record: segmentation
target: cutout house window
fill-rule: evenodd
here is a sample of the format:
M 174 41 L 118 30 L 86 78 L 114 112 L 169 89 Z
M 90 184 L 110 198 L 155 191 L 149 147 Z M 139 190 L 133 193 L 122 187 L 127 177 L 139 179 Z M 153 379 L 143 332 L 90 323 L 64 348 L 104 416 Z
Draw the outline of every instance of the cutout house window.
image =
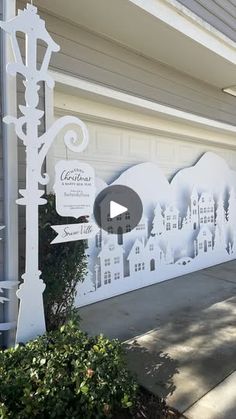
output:
M 155 250 L 154 249 L 154 245 L 152 244 L 150 244 L 149 249 L 151 251 Z
M 166 224 L 166 229 L 169 230 L 171 230 L 171 224 L 169 223 Z
M 126 232 L 130 232 L 131 231 L 131 227 L 132 226 L 128 225 L 126 227 Z
M 142 269 L 142 265 L 144 265 L 144 262 L 143 264 L 141 263 L 137 263 L 139 264 L 135 264 L 135 269 L 136 273 L 138 271 L 140 271 L 144 269 L 144 266 Z
M 140 253 L 140 248 L 138 247 L 135 248 L 135 253 L 138 254 Z
M 208 241 L 208 247 L 211 247 L 212 246 L 212 242 L 210 241 Z
M 119 214 L 116 218 L 117 221 L 121 221 L 122 220 L 122 216 L 120 215 Z
M 109 283 L 111 283 L 111 272 L 110 271 L 106 271 L 104 274 L 104 283 L 105 285 Z
M 120 279 L 120 273 L 116 273 L 115 272 L 114 277 L 115 280 Z
M 105 259 L 104 263 L 106 267 L 107 266 L 110 266 L 110 259 Z
M 107 221 L 110 222 L 113 220 L 110 218 L 110 214 L 108 214 L 107 217 Z
M 114 245 L 110 245 L 109 248 L 110 251 L 113 251 L 115 247 Z
M 145 224 L 141 224 L 137 226 L 136 228 L 137 232 L 139 230 L 144 230 L 145 228 Z
M 128 220 L 130 219 L 130 214 L 131 213 L 127 212 L 125 214 L 125 219 Z
M 114 260 L 114 264 L 116 264 L 120 262 L 120 257 L 115 257 Z

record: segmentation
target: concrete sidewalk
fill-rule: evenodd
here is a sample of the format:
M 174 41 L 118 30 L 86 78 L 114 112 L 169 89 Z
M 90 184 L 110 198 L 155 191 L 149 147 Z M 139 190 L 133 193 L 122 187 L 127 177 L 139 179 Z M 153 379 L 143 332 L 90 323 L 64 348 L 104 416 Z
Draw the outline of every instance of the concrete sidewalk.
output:
M 234 261 L 168 281 L 82 308 L 80 312 L 82 319 L 82 328 L 92 334 L 96 334 L 101 332 L 110 337 L 116 337 L 125 342 L 129 367 L 138 376 L 138 381 L 153 392 L 166 398 L 168 403 L 190 419 L 231 419 L 236 417 L 236 374 L 232 374 L 236 369 L 236 261 Z

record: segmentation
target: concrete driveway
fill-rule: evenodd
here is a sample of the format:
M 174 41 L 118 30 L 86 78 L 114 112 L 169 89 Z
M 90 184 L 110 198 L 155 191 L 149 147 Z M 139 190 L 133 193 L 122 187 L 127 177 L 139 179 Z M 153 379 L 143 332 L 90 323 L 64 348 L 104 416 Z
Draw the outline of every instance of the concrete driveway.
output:
M 189 419 L 236 419 L 236 349 L 236 261 L 233 261 L 155 285 L 79 309 L 82 320 L 82 328 L 92 334 L 96 334 L 101 332 L 110 337 L 116 337 L 123 341 L 127 352 L 127 358 L 130 369 L 135 372 L 140 383 L 153 392 L 166 398 L 169 405 L 176 408 Z

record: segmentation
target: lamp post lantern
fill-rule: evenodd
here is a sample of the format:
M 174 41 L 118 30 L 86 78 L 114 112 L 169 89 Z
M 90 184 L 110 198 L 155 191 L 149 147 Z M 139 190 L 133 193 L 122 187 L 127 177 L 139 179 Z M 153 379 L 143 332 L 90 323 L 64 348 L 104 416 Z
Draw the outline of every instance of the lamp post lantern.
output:
M 42 167 L 49 148 L 60 131 L 69 125 L 73 125 L 79 128 L 83 136 L 80 142 L 76 131 L 69 129 L 64 137 L 65 145 L 74 152 L 82 152 L 88 144 L 88 132 L 84 123 L 78 118 L 70 116 L 65 116 L 57 120 L 43 135 L 39 136 L 38 129 L 41 119 L 44 115 L 44 111 L 38 109 L 40 82 L 45 82 L 49 88 L 53 89 L 55 83 L 49 74 L 48 69 L 52 53 L 59 51 L 59 47 L 53 40 L 45 28 L 45 23 L 37 13 L 37 8 L 28 3 L 24 10 L 19 10 L 16 17 L 6 22 L 0 22 L 0 27 L 9 34 L 14 54 L 15 63 L 8 63 L 6 71 L 14 77 L 17 73 L 23 76 L 25 89 L 25 105 L 18 106 L 22 114 L 19 118 L 7 116 L 3 119 L 6 124 L 14 123 L 18 138 L 24 143 L 26 150 L 26 188 L 20 190 L 21 197 L 17 201 L 18 205 L 26 205 L 26 235 L 25 272 L 22 276 L 23 281 L 16 295 L 20 300 L 16 339 L 17 342 L 25 342 L 42 334 L 46 331 L 43 301 L 43 294 L 45 287 L 39 268 L 38 229 L 38 206 L 48 202 L 42 197 L 44 192 L 38 185 L 46 185 L 50 179 L 46 173 L 42 174 Z M 43 41 L 46 46 L 46 51 L 42 60 L 42 64 L 38 67 L 38 40 Z M 25 52 L 20 51 L 18 32 L 25 34 Z M 25 54 L 25 60 L 22 59 Z

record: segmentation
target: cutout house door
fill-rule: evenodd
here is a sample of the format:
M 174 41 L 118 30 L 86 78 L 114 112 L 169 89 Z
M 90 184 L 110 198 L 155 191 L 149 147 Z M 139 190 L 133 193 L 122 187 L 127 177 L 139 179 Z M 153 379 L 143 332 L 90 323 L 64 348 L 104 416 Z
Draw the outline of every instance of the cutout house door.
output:
M 118 238 L 118 244 L 121 245 L 123 244 L 123 231 L 122 227 L 118 227 L 117 232 L 118 236 L 117 240 Z

